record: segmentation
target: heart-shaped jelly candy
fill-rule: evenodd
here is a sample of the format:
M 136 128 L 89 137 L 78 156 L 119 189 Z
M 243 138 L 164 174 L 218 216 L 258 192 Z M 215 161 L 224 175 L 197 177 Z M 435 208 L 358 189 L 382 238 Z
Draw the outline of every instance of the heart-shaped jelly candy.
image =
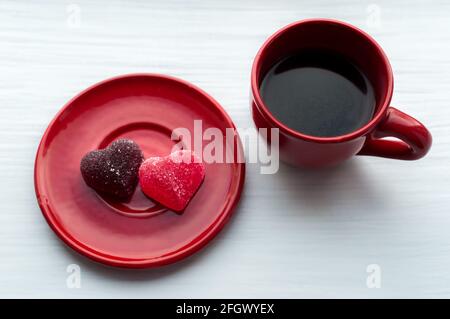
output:
M 139 180 L 141 189 L 146 195 L 167 207 L 175 211 L 182 211 L 187 205 L 199 187 L 203 180 L 205 175 L 205 166 L 193 152 L 188 150 L 176 151 L 165 157 L 150 157 L 143 162 L 139 170 Z
M 87 185 L 91 187 L 100 193 L 112 196 L 121 200 L 126 200 L 130 198 L 134 192 L 138 182 L 138 171 L 140 166 L 144 159 L 142 151 L 134 141 L 126 139 L 120 139 L 115 141 L 107 148 L 100 150 L 95 150 L 88 153 L 81 159 L 80 169 L 83 177 Z

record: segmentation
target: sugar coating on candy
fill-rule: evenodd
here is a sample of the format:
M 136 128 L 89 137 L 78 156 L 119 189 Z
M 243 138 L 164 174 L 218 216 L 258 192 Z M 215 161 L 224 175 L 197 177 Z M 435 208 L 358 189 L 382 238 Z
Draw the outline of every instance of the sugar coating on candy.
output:
M 115 141 L 107 148 L 100 150 L 95 150 L 88 153 L 82 158 L 80 165 L 81 173 L 86 184 L 101 193 L 109 195 L 122 200 L 129 199 L 134 192 L 138 182 L 138 171 L 140 166 L 144 159 L 143 153 L 139 147 L 134 141 L 126 139 L 120 139 Z
M 180 211 L 185 208 L 203 181 L 205 174 L 205 166 L 193 152 L 188 150 L 180 150 L 172 153 L 165 157 L 151 157 L 144 161 L 139 170 L 139 182 L 142 190 L 146 195 L 167 207 L 175 211 Z

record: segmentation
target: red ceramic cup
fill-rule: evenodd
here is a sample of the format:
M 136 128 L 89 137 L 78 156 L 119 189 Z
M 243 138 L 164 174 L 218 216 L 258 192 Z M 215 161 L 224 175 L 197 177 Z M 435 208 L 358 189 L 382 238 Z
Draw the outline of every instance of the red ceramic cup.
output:
M 259 51 L 254 61 L 251 75 L 251 106 L 253 119 L 257 128 L 279 128 L 280 159 L 288 163 L 300 166 L 313 167 L 319 167 L 339 163 L 355 155 L 368 155 L 407 160 L 415 160 L 424 156 L 428 151 L 432 142 L 431 134 L 421 123 L 408 115 L 390 106 L 393 90 L 393 75 L 388 59 L 379 45 L 367 34 L 361 30 L 349 24 L 335 20 L 323 19 L 309 19 L 293 23 L 283 28 L 270 37 L 263 45 Z M 302 50 L 311 48 L 328 50 L 342 54 L 359 67 L 371 82 L 374 88 L 376 100 L 376 107 L 374 115 L 370 122 L 359 129 L 348 134 L 334 137 L 319 137 L 303 134 L 286 126 L 273 115 L 265 104 L 260 93 L 260 84 L 267 71 L 279 60 Z M 386 137 L 392 137 L 396 139 L 382 139 Z

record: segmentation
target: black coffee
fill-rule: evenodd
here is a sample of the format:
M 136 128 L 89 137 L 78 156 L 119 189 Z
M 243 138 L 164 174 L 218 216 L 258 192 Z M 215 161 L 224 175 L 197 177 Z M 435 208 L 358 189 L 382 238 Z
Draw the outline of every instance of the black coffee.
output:
M 295 130 L 308 135 L 323 137 L 339 136 L 354 131 L 363 126 L 372 118 L 375 107 L 375 101 L 374 92 L 370 82 L 362 72 L 352 63 L 345 58 L 334 53 L 319 51 L 305 51 L 282 60 L 273 66 L 264 78 L 260 88 L 263 100 L 275 117 L 289 127 Z

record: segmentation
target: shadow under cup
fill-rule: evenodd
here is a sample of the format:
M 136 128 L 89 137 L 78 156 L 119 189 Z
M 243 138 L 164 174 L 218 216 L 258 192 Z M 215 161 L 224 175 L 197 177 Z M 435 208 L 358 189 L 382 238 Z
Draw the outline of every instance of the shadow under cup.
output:
M 324 19 L 313 19 L 300 21 L 287 26 L 277 32 L 268 39 L 257 54 L 252 68 L 252 106 L 253 118 L 257 128 L 279 128 L 280 158 L 285 162 L 301 166 L 322 166 L 338 163 L 356 154 L 362 147 L 365 141 L 365 136 L 381 119 L 387 111 L 392 96 L 393 84 L 392 70 L 386 56 L 379 45 L 366 34 L 358 29 L 348 24 L 337 21 Z M 261 96 L 260 87 L 265 76 L 274 65 L 281 60 L 307 50 L 315 50 L 328 52 L 342 56 L 357 67 L 369 80 L 374 90 L 375 104 L 374 114 L 371 120 L 362 127 L 345 135 L 329 137 L 321 137 L 304 134 L 289 127 L 280 121 L 272 114 L 264 103 Z

